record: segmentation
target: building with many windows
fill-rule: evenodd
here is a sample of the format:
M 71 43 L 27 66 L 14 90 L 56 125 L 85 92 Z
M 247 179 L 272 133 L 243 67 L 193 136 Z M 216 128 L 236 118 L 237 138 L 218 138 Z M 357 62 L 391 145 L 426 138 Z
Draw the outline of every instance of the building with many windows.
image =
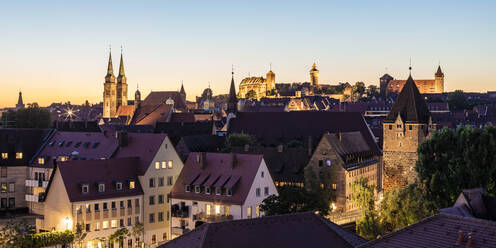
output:
M 198 225 L 205 222 L 214 222 L 237 219 L 255 218 L 264 215 L 260 211 L 259 206 L 266 197 L 278 194 L 275 186 L 262 155 L 223 153 L 190 153 L 181 173 L 171 192 L 171 225 L 172 239 L 193 230 Z

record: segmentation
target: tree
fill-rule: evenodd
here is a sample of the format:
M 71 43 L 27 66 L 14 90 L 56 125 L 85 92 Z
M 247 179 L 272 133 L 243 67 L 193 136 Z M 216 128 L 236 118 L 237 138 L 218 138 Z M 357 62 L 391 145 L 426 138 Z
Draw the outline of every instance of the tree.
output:
M 262 204 L 260 206 L 260 210 L 264 212 L 264 214 L 269 216 L 274 215 L 286 214 L 291 213 L 311 211 L 316 211 L 320 214 L 324 216 L 328 214 L 329 210 L 329 204 L 326 204 L 319 195 L 311 192 L 306 191 L 304 188 L 293 186 L 283 186 L 278 188 L 279 196 L 272 195 L 263 200 Z
M 245 98 L 252 100 L 250 99 L 256 99 L 257 97 L 257 93 L 253 90 L 251 90 L 247 92 L 245 96 Z
M 11 220 L 0 230 L 0 247 L 19 247 L 21 240 L 22 236 L 35 233 L 35 227 L 29 224 L 24 220 L 19 221 Z
M 233 147 L 237 147 L 247 145 L 254 145 L 256 139 L 252 136 L 248 134 L 242 133 L 231 133 L 227 138 L 226 143 L 227 141 L 227 146 L 228 148 Z
M 375 85 L 369 85 L 367 88 L 366 93 L 367 91 L 367 95 L 369 98 L 376 97 L 376 98 L 380 96 L 380 92 L 379 88 Z
M 35 228 L 33 225 L 29 225 L 24 219 L 20 221 L 9 221 L 0 231 L 0 247 L 5 248 L 31 247 L 33 248 L 48 247 L 53 246 L 71 244 L 74 240 L 74 234 L 71 230 L 61 231 L 53 231 L 49 232 L 35 233 Z
M 425 191 L 425 196 L 429 204 L 430 210 L 436 210 L 447 207 L 452 206 L 461 191 L 465 189 L 481 187 L 485 189 L 488 194 L 492 195 L 496 194 L 496 127 L 487 126 L 483 129 L 474 128 L 470 126 L 456 128 L 456 131 L 446 128 L 433 133 L 432 137 L 424 141 L 418 148 L 418 160 L 416 164 L 416 170 L 421 184 Z
M 74 241 L 81 247 L 83 246 L 83 242 L 87 235 L 87 234 L 84 229 L 84 224 L 80 223 L 79 222 L 76 226 L 76 231 L 74 234 Z
M 352 200 L 355 204 L 359 206 L 359 207 L 362 212 L 363 213 L 374 210 L 375 196 L 375 190 L 375 186 L 373 185 L 369 185 L 368 180 L 368 179 L 361 177 L 357 180 L 357 181 L 353 183 L 351 187 L 352 195 Z
M 118 243 L 118 248 L 123 247 L 123 245 L 124 239 L 130 235 L 128 229 L 126 228 L 121 228 L 117 230 L 114 233 L 109 236 L 109 242 L 112 244 L 116 242 Z
M 434 213 L 428 209 L 427 204 L 423 196 L 424 194 L 423 190 L 415 183 L 404 188 L 385 193 L 383 202 L 381 203 L 380 212 L 382 228 L 383 232 L 390 232 L 417 222 Z
M 131 236 L 136 240 L 135 245 L 136 243 L 136 247 L 141 247 L 141 243 L 145 243 L 142 241 L 142 237 L 144 233 L 144 227 L 142 223 L 138 222 L 136 222 L 133 226 L 131 232 Z
M 470 107 L 470 105 L 466 97 L 464 92 L 461 90 L 456 90 L 453 92 L 449 93 L 448 97 L 448 101 L 449 107 L 451 111 L 456 110 L 462 110 L 469 109 Z
M 50 112 L 46 109 L 41 108 L 35 103 L 29 104 L 27 108 L 14 111 L 8 111 L 2 115 L 2 122 L 6 124 L 11 127 L 20 128 L 47 128 L 51 127 L 51 117 Z
M 360 98 L 365 92 L 365 84 L 362 82 L 356 82 L 354 86 L 352 88 L 352 95 L 353 95 L 357 94 Z

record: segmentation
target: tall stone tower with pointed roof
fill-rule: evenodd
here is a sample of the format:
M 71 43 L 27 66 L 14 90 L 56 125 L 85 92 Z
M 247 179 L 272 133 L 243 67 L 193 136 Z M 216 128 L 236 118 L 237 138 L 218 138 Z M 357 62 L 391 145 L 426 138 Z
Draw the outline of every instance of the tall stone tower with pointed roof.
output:
M 437 92 L 444 92 L 444 74 L 441 69 L 440 65 L 439 65 L 436 73 L 435 74 L 435 81 L 434 85 Z
M 383 187 L 386 192 L 396 188 L 401 188 L 416 181 L 416 177 L 415 164 L 417 160 L 417 148 L 435 128 L 435 124 L 432 121 L 430 112 L 413 79 L 410 75 L 392 108 L 389 114 L 383 122 Z
M 317 86 L 319 83 L 319 71 L 316 66 L 316 63 L 313 63 L 311 70 L 309 71 L 310 73 L 310 82 L 312 86 Z
M 119 70 L 119 74 L 117 78 L 116 93 L 116 110 L 121 106 L 126 106 L 128 102 L 128 88 L 127 79 L 125 75 L 122 50 L 121 52 L 120 63 Z
M 181 83 L 181 87 L 180 92 L 179 92 L 181 96 L 184 100 L 186 103 L 186 94 L 182 81 Z
M 236 92 L 234 80 L 234 72 L 232 72 L 232 76 L 229 93 L 227 107 L 227 113 L 233 113 L 235 116 L 237 112 L 237 106 L 238 100 L 236 96 Z
M 115 116 L 117 109 L 117 93 L 116 80 L 113 71 L 112 57 L 110 51 L 109 55 L 109 59 L 108 63 L 107 74 L 105 77 L 104 89 L 103 98 L 103 111 L 102 118 L 111 118 Z
M 15 108 L 16 110 L 20 109 L 24 109 L 25 106 L 23 102 L 22 93 L 23 92 L 19 91 L 18 101 Z

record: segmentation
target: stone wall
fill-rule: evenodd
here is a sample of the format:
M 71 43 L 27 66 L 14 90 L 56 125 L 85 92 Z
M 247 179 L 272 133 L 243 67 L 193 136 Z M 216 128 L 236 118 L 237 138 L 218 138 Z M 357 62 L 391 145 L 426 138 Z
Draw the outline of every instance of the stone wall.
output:
M 385 191 L 389 191 L 396 188 L 400 188 L 404 187 L 409 184 L 414 183 L 417 177 L 417 174 L 415 170 L 415 164 L 417 160 L 417 153 L 415 152 L 384 151 L 383 154 L 384 169 L 383 180 L 383 187 Z

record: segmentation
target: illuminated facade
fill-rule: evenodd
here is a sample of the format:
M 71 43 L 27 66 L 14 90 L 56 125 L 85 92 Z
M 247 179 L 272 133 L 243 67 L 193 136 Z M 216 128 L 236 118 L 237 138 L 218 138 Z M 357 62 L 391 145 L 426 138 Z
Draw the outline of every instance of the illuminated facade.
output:
M 112 57 L 110 52 L 109 57 L 107 72 L 105 79 L 103 97 L 103 111 L 102 118 L 112 118 L 116 117 L 117 110 L 121 106 L 126 106 L 128 99 L 127 95 L 128 91 L 127 79 L 125 75 L 124 69 L 123 56 L 121 52 L 119 74 L 117 78 L 117 83 L 113 71 Z
M 276 74 L 271 70 L 266 74 L 266 78 L 262 77 L 248 77 L 243 79 L 239 85 L 239 89 L 238 98 L 248 98 L 248 96 L 259 99 L 266 96 L 272 92 L 275 88 L 275 80 Z M 249 96 L 249 92 L 253 92 L 253 96 Z

